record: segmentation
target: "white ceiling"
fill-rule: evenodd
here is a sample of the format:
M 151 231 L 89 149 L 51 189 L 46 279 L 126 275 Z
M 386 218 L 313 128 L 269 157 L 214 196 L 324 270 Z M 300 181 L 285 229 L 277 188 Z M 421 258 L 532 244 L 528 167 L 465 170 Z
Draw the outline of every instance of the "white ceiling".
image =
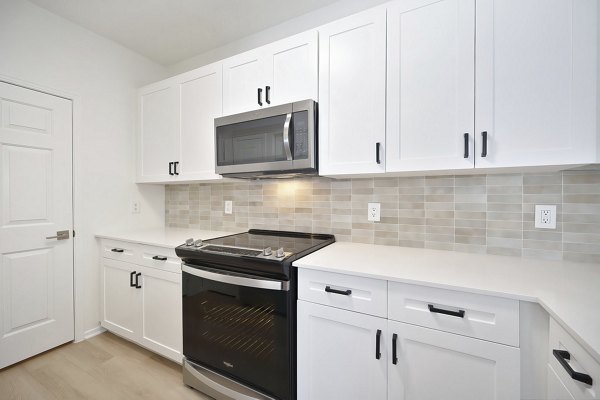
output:
M 163 65 L 170 65 L 268 28 L 290 19 L 335 2 L 337 0 L 29 0 L 33 3 L 114 41 Z

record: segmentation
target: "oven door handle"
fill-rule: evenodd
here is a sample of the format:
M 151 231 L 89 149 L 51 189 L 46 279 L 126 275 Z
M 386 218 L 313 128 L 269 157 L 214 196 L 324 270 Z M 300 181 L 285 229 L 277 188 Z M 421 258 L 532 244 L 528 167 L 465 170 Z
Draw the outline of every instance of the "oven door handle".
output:
M 237 274 L 229 271 L 225 274 L 209 271 L 198 266 L 189 266 L 186 264 L 182 264 L 182 271 L 198 277 L 214 281 L 235 285 L 263 289 L 285 291 L 289 291 L 289 282 L 285 281 L 269 280 L 250 278 L 246 276 Z

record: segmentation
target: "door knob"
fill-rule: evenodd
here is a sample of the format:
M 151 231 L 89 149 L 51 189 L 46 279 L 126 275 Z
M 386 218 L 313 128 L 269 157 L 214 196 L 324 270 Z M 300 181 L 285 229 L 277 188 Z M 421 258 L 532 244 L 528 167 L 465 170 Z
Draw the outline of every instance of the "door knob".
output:
M 65 240 L 70 238 L 69 230 L 63 230 L 61 231 L 57 231 L 55 236 L 51 236 L 45 238 L 47 239 L 50 239 Z

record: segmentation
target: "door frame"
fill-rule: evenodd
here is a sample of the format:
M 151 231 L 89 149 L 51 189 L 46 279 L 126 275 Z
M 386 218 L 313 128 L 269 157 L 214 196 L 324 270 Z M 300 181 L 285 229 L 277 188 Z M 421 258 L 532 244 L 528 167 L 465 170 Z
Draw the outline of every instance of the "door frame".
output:
M 82 103 L 82 98 L 79 94 L 47 86 L 10 76 L 0 74 L 0 81 L 9 84 L 70 100 L 72 104 L 72 130 L 71 134 L 72 150 L 71 158 L 72 166 L 72 230 L 76 233 L 76 228 L 83 219 L 80 209 L 77 205 L 81 195 L 80 190 L 82 178 L 79 166 L 82 162 L 81 155 L 78 150 L 81 144 L 81 139 Z M 85 258 L 83 252 L 83 244 L 78 237 L 73 236 L 73 287 L 74 337 L 74 342 L 82 341 L 103 331 L 99 326 L 88 331 L 84 331 L 84 268 L 83 262 Z

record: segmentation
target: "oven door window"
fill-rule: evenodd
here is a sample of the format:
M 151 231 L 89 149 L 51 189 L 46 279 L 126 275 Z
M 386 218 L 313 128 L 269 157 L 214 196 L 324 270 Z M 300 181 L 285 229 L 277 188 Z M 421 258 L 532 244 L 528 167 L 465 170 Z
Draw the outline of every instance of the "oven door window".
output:
M 290 379 L 290 299 L 289 292 L 254 288 L 222 283 L 199 277 L 183 272 L 183 353 L 189 359 L 242 383 L 280 398 L 289 397 Z

